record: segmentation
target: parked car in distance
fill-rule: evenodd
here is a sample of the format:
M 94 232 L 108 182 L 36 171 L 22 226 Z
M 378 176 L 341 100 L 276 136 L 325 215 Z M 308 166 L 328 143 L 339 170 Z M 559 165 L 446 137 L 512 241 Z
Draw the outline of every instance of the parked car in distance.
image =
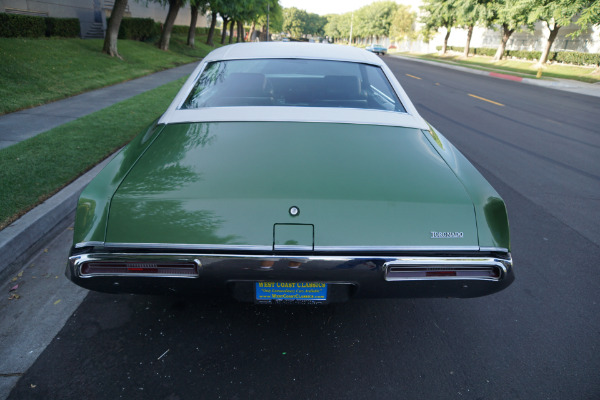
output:
M 388 49 L 385 47 L 379 44 L 371 44 L 365 48 L 366 50 L 374 53 L 377 54 L 385 55 L 386 54 Z
M 216 49 L 203 59 L 162 116 L 119 152 L 83 191 L 77 205 L 73 244 L 65 273 L 74 283 L 92 290 L 119 293 L 189 293 L 208 296 L 230 294 L 239 300 L 263 303 L 279 302 L 322 303 L 344 301 L 354 297 L 477 297 L 504 290 L 514 279 L 506 208 L 502 199 L 470 162 L 437 130 L 423 120 L 387 65 L 380 58 L 361 49 L 348 46 L 269 42 L 237 44 Z

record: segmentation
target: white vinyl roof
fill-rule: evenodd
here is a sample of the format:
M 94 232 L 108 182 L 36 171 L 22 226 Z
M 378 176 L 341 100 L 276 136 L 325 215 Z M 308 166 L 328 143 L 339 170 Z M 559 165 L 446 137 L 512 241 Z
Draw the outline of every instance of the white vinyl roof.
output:
M 428 125 L 420 116 L 394 75 L 381 58 L 363 49 L 347 46 L 327 44 L 288 42 L 262 42 L 260 43 L 239 43 L 218 48 L 207 55 L 190 76 L 158 123 L 162 124 L 175 123 L 216 122 L 259 122 L 263 121 L 284 122 L 317 122 L 396 126 L 428 129 Z M 249 107 L 208 107 L 196 109 L 179 109 L 180 105 L 185 101 L 207 63 L 223 60 L 254 59 L 274 59 L 272 58 L 291 59 L 298 58 L 353 62 L 371 64 L 381 68 L 401 101 L 407 113 L 368 109 L 309 107 L 277 107 L 271 106 Z
M 262 42 L 258 43 L 240 43 L 222 47 L 211 52 L 204 60 L 208 62 L 220 60 L 250 59 L 271 58 L 297 58 L 346 61 L 371 64 L 380 66 L 384 65 L 381 59 L 372 53 L 362 49 L 350 46 L 327 44 L 296 42 Z

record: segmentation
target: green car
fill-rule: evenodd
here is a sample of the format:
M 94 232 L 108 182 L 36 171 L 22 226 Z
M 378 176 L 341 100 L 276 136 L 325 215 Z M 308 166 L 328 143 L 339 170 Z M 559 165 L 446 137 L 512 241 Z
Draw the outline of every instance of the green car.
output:
M 201 62 L 162 117 L 115 156 L 82 193 L 77 206 L 74 239 L 66 273 L 73 282 L 85 288 L 107 292 L 148 293 L 189 293 L 208 296 L 232 295 L 241 301 L 315 303 L 344 301 L 354 297 L 476 297 L 500 291 L 513 281 L 507 213 L 503 200 L 474 167 L 445 137 L 421 118 L 392 73 L 379 57 L 363 50 L 347 46 L 268 42 L 237 44 L 216 49 Z

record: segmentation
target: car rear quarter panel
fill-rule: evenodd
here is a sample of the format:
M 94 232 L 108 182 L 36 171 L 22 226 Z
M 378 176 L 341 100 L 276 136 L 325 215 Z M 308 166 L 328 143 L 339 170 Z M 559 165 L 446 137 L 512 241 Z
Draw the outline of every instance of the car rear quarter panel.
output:
M 106 225 L 108 218 L 110 203 L 113 195 L 131 168 L 162 130 L 163 126 L 157 126 L 156 121 L 143 132 L 136 137 L 114 157 L 90 183 L 81 194 L 77 205 L 74 232 L 74 243 L 91 242 L 103 242 L 105 238 Z
M 430 126 L 430 131 L 424 131 L 425 135 L 462 183 L 473 202 L 476 216 L 479 240 L 479 246 L 483 248 L 488 247 L 506 249 L 510 252 L 510 242 L 508 217 L 505 204 L 500 196 L 480 173 L 467 159 L 461 152 L 457 149 L 438 131 Z

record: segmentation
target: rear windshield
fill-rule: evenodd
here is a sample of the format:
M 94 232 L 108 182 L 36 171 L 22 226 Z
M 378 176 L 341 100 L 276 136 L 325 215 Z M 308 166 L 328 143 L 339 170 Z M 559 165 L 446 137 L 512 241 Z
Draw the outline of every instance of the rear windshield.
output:
M 371 109 L 406 112 L 380 67 L 372 65 L 348 62 L 298 59 L 250 59 L 213 62 L 207 65 L 181 109 L 194 109 L 206 107 L 257 106 L 331 107 Z

